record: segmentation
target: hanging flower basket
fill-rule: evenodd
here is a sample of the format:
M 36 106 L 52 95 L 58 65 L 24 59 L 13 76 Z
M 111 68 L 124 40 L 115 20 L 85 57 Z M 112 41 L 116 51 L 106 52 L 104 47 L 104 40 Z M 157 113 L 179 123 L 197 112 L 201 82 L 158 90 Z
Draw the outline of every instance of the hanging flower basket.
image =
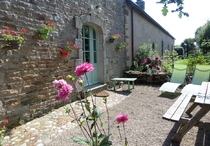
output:
M 49 34 L 49 31 L 45 29 L 40 29 L 38 30 L 40 34 L 40 36 L 43 40 L 44 39 L 48 38 Z
M 123 48 L 127 48 L 125 47 L 129 44 L 125 42 L 121 42 L 120 44 L 116 45 L 116 48 L 115 49 L 119 51 L 123 49 Z
M 110 38 L 109 41 L 111 43 L 113 43 L 115 39 L 114 38 Z
M 44 39 L 48 38 L 50 32 L 54 31 L 55 29 L 55 24 L 50 21 L 47 21 L 41 20 L 42 28 L 38 30 L 40 34 L 40 36 L 43 40 Z
M 19 32 L 11 30 L 8 26 L 4 26 L 4 29 L 2 30 L 0 30 L 0 35 L 7 44 L 13 49 L 19 49 L 23 41 L 25 40 L 23 36 L 21 35 L 26 32 L 26 29 L 24 28 L 21 29 L 21 31 L 17 31 Z
M 60 50 L 60 51 L 62 58 L 67 58 L 69 54 L 69 50 Z

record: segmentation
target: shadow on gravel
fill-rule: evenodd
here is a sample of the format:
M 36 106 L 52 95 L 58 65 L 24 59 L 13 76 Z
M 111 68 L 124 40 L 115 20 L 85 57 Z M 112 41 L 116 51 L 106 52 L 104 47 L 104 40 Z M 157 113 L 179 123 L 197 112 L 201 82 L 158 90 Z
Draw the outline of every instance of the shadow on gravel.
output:
M 112 90 L 108 90 L 106 91 L 111 91 L 111 92 L 123 95 L 128 96 L 133 92 L 127 90 L 117 91 L 118 90 L 114 91 Z
M 201 128 L 199 128 L 197 134 L 196 141 L 194 146 L 210 146 L 210 130 Z M 174 136 L 177 131 L 179 127 L 179 123 L 176 122 L 169 133 L 162 146 L 180 146 L 180 143 L 177 143 L 171 142 L 172 137 Z
M 162 146 L 178 146 L 181 144 L 177 143 L 171 142 L 172 137 L 174 136 L 177 131 L 179 127 L 179 123 L 176 122 L 169 133 Z
M 167 99 L 172 99 L 176 98 L 182 94 L 180 93 L 172 93 L 168 92 L 164 92 L 162 93 L 157 97 L 169 98 Z
M 210 144 L 210 130 L 201 128 L 199 128 L 198 131 L 196 139 L 195 146 L 209 146 Z

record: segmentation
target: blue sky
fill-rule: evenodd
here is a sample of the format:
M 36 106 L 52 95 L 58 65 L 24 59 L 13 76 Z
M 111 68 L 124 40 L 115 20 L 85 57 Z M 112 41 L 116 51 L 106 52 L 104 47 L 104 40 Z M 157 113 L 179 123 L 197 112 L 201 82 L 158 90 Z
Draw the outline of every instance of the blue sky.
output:
M 188 12 L 189 13 L 189 17 L 184 16 L 181 18 L 178 17 L 178 13 L 173 13 L 169 12 L 167 16 L 163 16 L 161 12 L 163 6 L 164 5 L 155 3 L 159 0 L 144 0 L 145 2 L 145 11 L 157 22 L 168 31 L 171 35 L 175 37 L 175 45 L 179 45 L 187 38 L 194 38 L 196 29 L 201 26 L 203 26 L 209 19 L 210 21 L 210 0 L 184 0 L 184 11 Z M 170 10 L 171 10 L 177 6 L 172 4 L 168 6 Z M 134 2 L 137 0 L 133 0 Z

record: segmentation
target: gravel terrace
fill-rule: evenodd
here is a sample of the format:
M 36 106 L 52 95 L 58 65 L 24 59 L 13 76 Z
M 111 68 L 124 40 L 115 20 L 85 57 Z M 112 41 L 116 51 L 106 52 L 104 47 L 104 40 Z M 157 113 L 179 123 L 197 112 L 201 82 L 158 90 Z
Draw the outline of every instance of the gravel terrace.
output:
M 173 122 L 162 119 L 162 116 L 175 101 L 179 95 L 178 93 L 174 94 L 168 93 L 162 93 L 158 90 L 160 86 L 135 85 L 135 89 L 131 90 L 131 92 L 125 91 L 121 91 L 122 88 L 114 92 L 111 90 L 106 90 L 110 95 L 108 98 L 108 102 L 111 122 L 110 127 L 112 135 L 111 134 L 111 139 L 113 142 L 113 146 L 123 146 L 122 141 L 120 141 L 119 134 L 117 128 L 118 125 L 115 121 L 115 117 L 119 114 L 124 113 L 129 116 L 129 121 L 125 124 L 126 128 L 126 135 L 129 142 L 129 146 L 195 146 L 210 146 L 210 130 L 201 129 L 201 128 L 194 127 L 185 135 L 180 144 L 175 143 L 171 143 L 170 139 L 174 134 L 178 128 L 178 124 Z M 67 126 L 65 129 L 60 132 L 53 131 L 49 132 L 44 131 L 46 135 L 41 134 L 43 128 L 39 127 L 38 131 L 40 136 L 36 139 L 42 142 L 40 143 L 35 142 L 27 143 L 21 143 L 11 144 L 11 140 L 12 136 L 5 142 L 5 146 L 15 145 L 28 146 L 79 146 L 78 144 L 74 143 L 71 139 L 72 136 L 81 135 L 78 127 L 74 126 L 68 126 L 68 125 L 71 120 L 70 118 L 63 118 L 58 116 L 56 123 L 57 128 Z M 103 110 L 104 108 L 101 104 L 101 97 L 96 97 L 97 101 Z M 208 113 L 203 120 L 210 121 L 210 113 Z M 21 133 L 25 140 L 29 134 L 29 133 Z M 40 120 L 46 117 L 45 116 L 34 120 Z M 123 89 L 127 89 L 127 85 L 123 85 Z M 62 109 L 58 109 L 53 112 L 60 111 Z M 51 116 L 52 119 L 56 117 Z M 15 130 L 17 131 L 19 127 Z M 23 135 L 25 134 L 25 138 Z M 31 137 L 27 138 L 30 139 Z

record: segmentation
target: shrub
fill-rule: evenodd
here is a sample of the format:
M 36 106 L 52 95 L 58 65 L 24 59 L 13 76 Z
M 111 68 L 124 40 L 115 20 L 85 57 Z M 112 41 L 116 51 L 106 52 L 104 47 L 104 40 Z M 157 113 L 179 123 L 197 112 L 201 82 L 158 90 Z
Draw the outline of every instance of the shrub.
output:
M 200 55 L 196 57 L 192 57 L 188 58 L 187 64 L 188 66 L 188 70 L 190 73 L 194 73 L 193 72 L 195 68 L 196 64 L 201 64 L 202 65 L 209 64 L 208 60 L 207 60 L 206 56 L 205 56 L 201 54 Z
M 179 58 L 178 54 L 174 49 L 171 53 L 169 50 L 165 50 L 164 53 L 162 62 L 162 66 L 161 66 L 163 71 L 167 72 L 171 72 L 173 68 L 174 64 L 175 61 L 179 60 Z
M 142 65 L 144 66 L 144 70 L 142 71 L 145 71 L 149 73 L 157 73 L 161 71 L 161 67 L 159 66 L 161 66 L 161 62 L 162 62 L 159 57 L 154 57 L 156 58 L 148 58 L 142 61 Z
M 152 44 L 149 42 L 148 44 L 144 43 L 143 45 L 139 46 L 138 50 L 136 51 L 136 55 L 134 63 L 135 69 L 133 70 L 142 71 L 144 68 L 144 64 L 143 66 L 142 61 L 148 58 L 152 58 L 159 57 L 158 52 L 152 48 Z

